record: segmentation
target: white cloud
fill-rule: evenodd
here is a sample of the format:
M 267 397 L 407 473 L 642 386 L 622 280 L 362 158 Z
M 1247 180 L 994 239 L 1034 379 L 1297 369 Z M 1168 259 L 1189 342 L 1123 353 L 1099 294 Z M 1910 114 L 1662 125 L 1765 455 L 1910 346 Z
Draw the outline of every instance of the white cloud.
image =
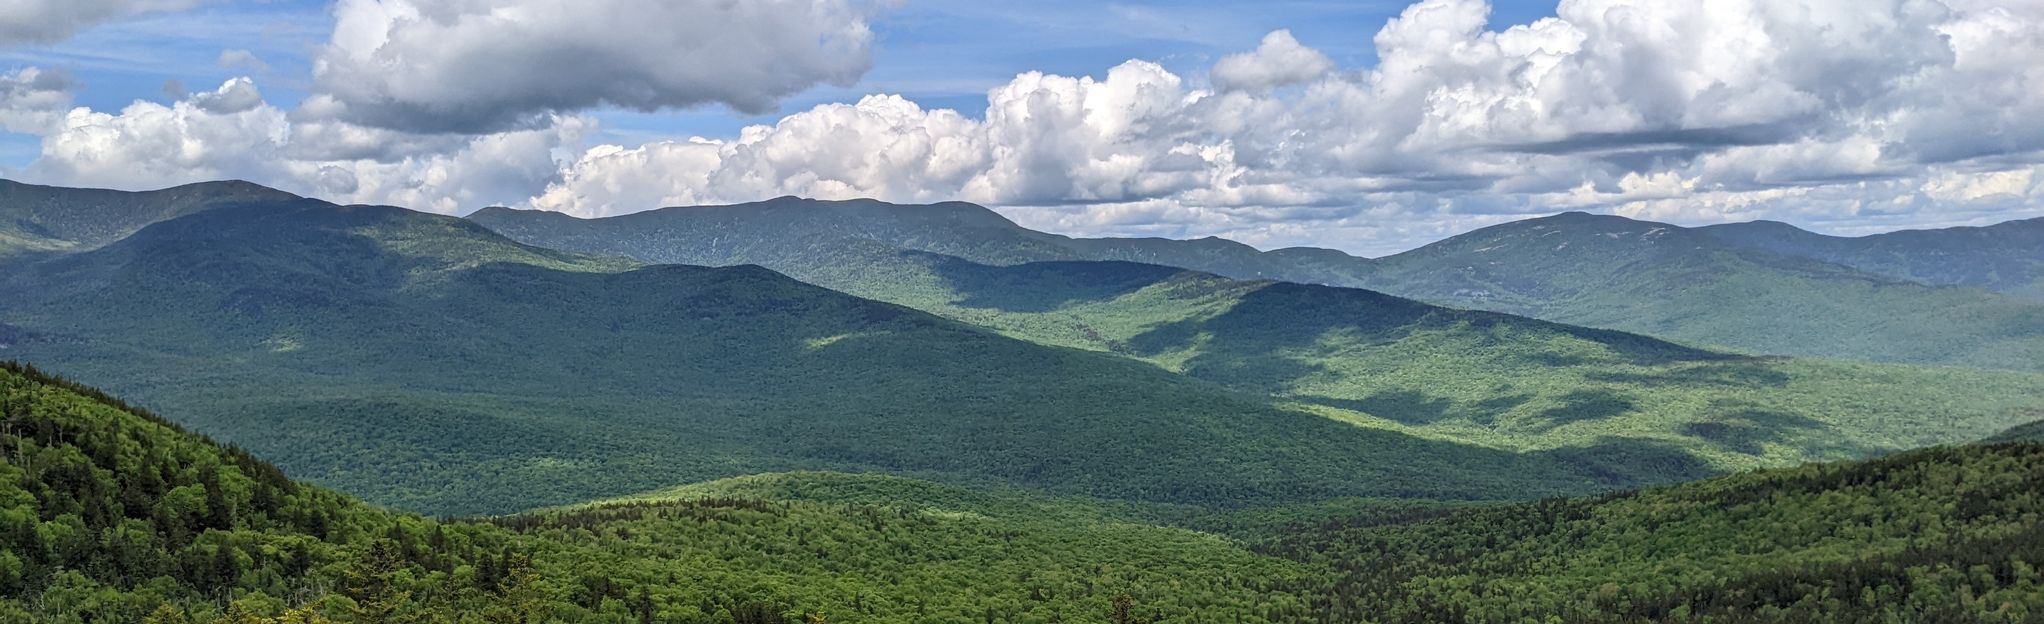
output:
M 269 72 L 270 68 L 268 64 L 252 51 L 244 49 L 228 49 L 221 52 L 217 62 L 221 68 L 247 70 L 259 73 Z
M 1396 233 L 1354 225 L 1388 207 L 1410 219 L 1453 219 L 1461 224 L 1577 206 L 1653 214 L 1835 218 L 1840 211 L 1964 212 L 1962 204 L 1992 198 L 2019 211 L 2044 212 L 2034 195 L 1927 193 L 1933 177 L 2027 171 L 2044 151 L 2044 42 L 2044 10 L 1958 0 L 1807 0 L 1799 1 L 1565 0 L 1553 19 L 1488 31 L 1490 5 L 1480 0 L 1426 0 L 1410 7 L 1376 34 L 1377 67 L 1341 73 L 1283 31 L 1272 33 L 1253 51 L 1222 58 L 1210 72 L 1217 91 L 1202 91 L 1153 63 L 1129 62 L 1096 79 L 1028 73 L 990 92 L 984 121 L 966 120 L 890 98 L 870 98 L 856 106 L 829 105 L 746 131 L 736 141 L 688 146 L 657 144 L 578 161 L 538 206 L 584 214 L 611 214 L 656 207 L 624 189 L 611 166 L 662 172 L 664 203 L 739 201 L 786 193 L 908 200 L 960 198 L 1003 206 L 1026 222 L 1034 209 L 1060 228 L 1083 234 L 1146 232 L 1220 233 L 1277 243 L 1300 235 L 1294 225 L 1317 222 L 1321 231 Z M 1350 240 L 1340 247 L 1377 252 L 1418 241 Z
M 868 70 L 870 34 L 859 0 L 678 0 L 655 2 L 632 0 L 340 0 L 333 39 L 314 63 L 317 88 L 333 97 L 341 114 L 354 123 L 404 130 L 446 132 L 482 132 L 527 126 L 550 115 L 605 105 L 647 111 L 720 103 L 747 112 L 771 111 L 780 99 L 819 84 L 849 85 Z
M 113 115 L 79 107 L 66 114 L 58 131 L 43 138 L 42 155 L 30 168 L 35 176 L 79 185 L 139 188 L 166 186 L 197 180 L 230 178 L 279 179 L 284 172 L 275 169 L 283 130 L 283 112 L 267 107 L 231 111 L 203 103 L 201 99 L 239 91 L 234 80 L 213 91 L 168 106 L 139 100 Z
M 23 174 L 38 182 L 124 189 L 148 189 L 216 179 L 245 179 L 341 202 L 392 204 L 453 214 L 489 204 L 522 203 L 560 175 L 555 152 L 578 144 L 594 123 L 582 118 L 554 118 L 536 128 L 474 137 L 418 137 L 324 120 L 296 122 L 293 114 L 265 103 L 251 78 L 229 79 L 216 90 L 195 94 L 168 105 L 140 100 L 113 114 L 83 108 L 71 109 L 43 138 L 41 155 Z M 356 145 L 335 145 L 352 139 Z
M 0 131 L 30 134 L 41 134 L 53 129 L 71 103 L 70 80 L 61 73 L 31 67 L 0 75 Z
M 66 39 L 85 27 L 119 18 L 143 13 L 186 9 L 199 4 L 205 0 L 9 0 L 0 3 L 0 46 L 54 43 Z
M 1256 50 L 1227 56 L 1218 61 L 1211 70 L 1211 77 L 1216 87 L 1225 90 L 1249 90 L 1254 91 L 1309 82 L 1333 70 L 1335 65 L 1324 53 L 1300 44 L 1288 30 L 1278 30 L 1267 35 Z
M 1343 70 L 1280 30 L 1254 50 L 1221 58 L 1204 81 L 1138 59 L 1089 78 L 1028 72 L 990 90 L 980 119 L 884 94 L 819 106 L 727 136 L 580 148 L 594 122 L 558 113 L 606 102 L 640 109 L 717 101 L 740 106 L 864 69 L 864 26 L 848 4 L 794 4 L 828 14 L 794 39 L 738 47 L 786 52 L 791 59 L 755 63 L 708 55 L 733 76 L 706 76 L 697 57 L 653 67 L 706 43 L 674 41 L 593 15 L 539 25 L 560 6 L 523 0 L 491 13 L 459 1 L 349 0 L 320 73 L 320 90 L 288 114 L 268 106 L 245 79 L 166 105 L 139 103 L 116 115 L 73 110 L 34 168 L 54 180 L 123 186 L 236 175 L 350 201 L 385 201 L 450 212 L 503 202 L 597 217 L 673 205 L 743 202 L 787 194 L 919 202 L 961 199 L 994 205 L 1024 224 L 1079 234 L 1223 235 L 1261 245 L 1316 244 L 1372 254 L 1393 251 L 1457 230 L 1560 209 L 1604 210 L 1683 223 L 1768 217 L 1812 224 L 1934 225 L 2044 214 L 2044 63 L 2044 5 L 1938 0 L 1565 0 L 1554 17 L 1493 32 L 1482 0 L 1424 0 L 1376 33 L 1377 66 Z M 610 69 L 528 62 L 585 43 Z M 742 77 L 786 65 L 800 80 L 765 89 Z M 56 91 L 44 90 L 39 107 L 0 105 L 19 119 L 49 119 Z M 734 7 L 733 34 L 771 22 Z M 844 66 L 808 54 L 853 41 Z M 512 129 L 476 135 L 433 131 L 505 124 Z M 652 37 L 641 51 L 622 43 Z
M 227 115 L 248 111 L 264 105 L 263 97 L 252 79 L 241 77 L 227 81 L 215 91 L 193 95 L 189 99 L 192 105 L 214 114 Z

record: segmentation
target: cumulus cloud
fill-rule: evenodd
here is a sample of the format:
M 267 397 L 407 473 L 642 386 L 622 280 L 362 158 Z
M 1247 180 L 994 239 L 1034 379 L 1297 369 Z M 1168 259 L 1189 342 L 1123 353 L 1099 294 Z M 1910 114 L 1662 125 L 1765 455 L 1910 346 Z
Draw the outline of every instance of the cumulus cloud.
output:
M 252 110 L 264 104 L 263 98 L 252 79 L 241 77 L 230 80 L 213 92 L 201 93 L 190 97 L 191 104 L 213 114 L 226 115 Z
M 1320 51 L 1300 44 L 1287 29 L 1269 33 L 1254 51 L 1226 56 L 1216 63 L 1211 71 L 1211 78 L 1216 87 L 1225 90 L 1260 90 L 1309 82 L 1335 69 L 1333 61 Z
M 2044 57 L 2044 5 L 1973 0 L 1562 0 L 1554 17 L 1493 31 L 1484 0 L 1421 0 L 1375 33 L 1376 65 L 1343 69 L 1281 30 L 1215 64 L 1203 78 L 1135 59 L 1089 77 L 1027 72 L 987 91 L 984 116 L 928 107 L 892 94 L 822 105 L 729 136 L 581 147 L 595 123 L 564 112 L 605 105 L 650 109 L 716 102 L 751 110 L 815 83 L 849 80 L 865 68 L 867 35 L 857 6 L 833 2 L 680 2 L 632 14 L 521 0 L 489 12 L 466 0 L 344 0 L 333 44 L 320 56 L 315 92 L 288 113 L 262 103 L 252 81 L 240 80 L 166 104 L 138 103 L 117 114 L 62 110 L 63 88 L 28 88 L 36 74 L 0 82 L 0 120 L 23 127 L 60 119 L 34 170 L 56 180 L 128 187 L 214 177 L 246 177 L 350 201 L 382 201 L 453 213 L 498 202 L 597 217 L 673 205 L 746 202 L 784 194 L 920 202 L 960 199 L 992 205 L 1026 225 L 1079 234 L 1220 235 L 1263 246 L 1310 244 L 1373 254 L 1394 251 L 1456 231 L 1563 209 L 1599 210 L 1686 223 L 1771 217 L 1811 224 L 1945 225 L 2044 214 Z M 792 27 L 755 5 L 807 16 Z M 708 10 L 721 20 L 665 28 Z
M 416 137 L 329 121 L 295 122 L 295 114 L 265 103 L 253 80 L 242 77 L 168 105 L 140 100 L 113 114 L 78 107 L 63 113 L 43 137 L 40 156 L 23 174 L 34 181 L 122 189 L 148 189 L 216 179 L 246 179 L 341 202 L 394 204 L 422 210 L 457 214 L 486 204 L 521 203 L 560 175 L 554 152 L 579 143 L 594 123 L 582 118 L 554 118 L 536 128 L 472 137 Z
M 662 204 L 740 201 L 785 193 L 903 200 L 964 199 L 1002 206 L 1020 221 L 1084 233 L 1228 233 L 1248 241 L 1313 242 L 1376 252 L 1407 243 L 1328 240 L 1329 232 L 1375 237 L 1399 235 L 1365 224 L 1394 214 L 1472 226 L 1566 206 L 1707 220 L 1708 214 L 1829 217 L 1841 210 L 1965 212 L 1953 204 L 2023 196 L 2034 213 L 2036 195 L 1929 193 L 1934 177 L 1979 175 L 2011 188 L 2008 176 L 2044 158 L 2044 63 L 2044 9 L 1965 0 L 1835 0 L 1771 1 L 1564 0 L 1553 19 L 1488 31 L 1490 6 L 1482 0 L 1425 0 L 1409 7 L 1374 36 L 1379 65 L 1345 73 L 1283 31 L 1270 33 L 1255 50 L 1225 57 L 1210 70 L 1211 91 L 1151 63 L 1132 60 L 1096 79 L 1027 73 L 989 92 L 983 121 L 889 97 L 821 107 L 745 131 L 735 139 L 603 147 L 576 161 L 535 206 L 589 215 L 643 210 Z
M 393 129 L 435 132 L 483 132 L 530 126 L 550 115 L 605 105 L 645 111 L 719 103 L 750 114 L 772 110 L 780 99 L 819 84 L 850 85 L 870 67 L 870 33 L 859 0 L 679 0 L 656 2 L 628 0 L 340 0 L 334 37 L 315 61 L 316 86 L 338 104 L 337 110 L 351 122 Z
M 91 25 L 119 18 L 148 12 L 178 10 L 192 7 L 205 0 L 9 0 L 0 4 L 0 46 L 56 43 L 68 38 L 79 30 Z
M 62 73 L 31 67 L 0 75 L 0 131 L 30 134 L 40 134 L 50 131 L 70 106 L 72 100 L 70 80 Z
M 218 91 L 205 92 L 168 106 L 140 100 L 113 114 L 79 108 L 68 111 L 56 131 L 43 137 L 41 157 L 30 167 L 38 176 L 82 185 L 133 188 L 168 186 L 196 180 L 233 178 L 276 179 L 284 172 L 275 170 L 284 127 L 282 111 L 266 107 L 232 109 L 248 86 L 239 79 L 223 84 Z

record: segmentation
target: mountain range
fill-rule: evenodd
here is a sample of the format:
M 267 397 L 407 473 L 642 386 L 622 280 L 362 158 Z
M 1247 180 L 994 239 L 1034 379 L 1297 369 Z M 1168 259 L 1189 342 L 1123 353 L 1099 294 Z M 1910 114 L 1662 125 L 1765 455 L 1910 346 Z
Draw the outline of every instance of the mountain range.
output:
M 1265 252 L 1223 239 L 1076 239 L 1026 230 L 986 208 L 960 203 L 908 206 L 864 200 L 833 202 L 783 198 L 754 204 L 663 209 L 590 221 L 548 212 L 483 209 L 469 218 L 525 243 L 665 263 L 720 265 L 751 263 L 789 272 L 858 245 L 936 253 L 992 266 L 1054 261 L 1125 261 L 1184 268 L 1231 278 L 1363 288 L 1441 305 L 1524 315 L 1563 323 L 1634 332 L 1738 352 L 2044 371 L 2044 302 L 2023 296 L 2025 286 L 2038 280 L 2044 247 L 2023 244 L 2038 228 L 2033 219 L 1980 228 L 1837 240 L 1842 249 L 1869 249 L 1858 262 L 1736 240 L 1729 228 L 1690 228 L 1579 212 L 1514 222 L 1470 232 L 1397 255 L 1368 260 L 1325 249 L 1283 249 Z M 1991 277 L 1959 277 L 1967 266 L 1996 267 Z M 1950 276 L 1917 283 L 1916 275 Z M 1982 254 L 2003 260 L 1975 262 Z M 1982 289 L 2000 283 L 2002 293 Z
M 151 225 L 111 245 L 8 266 L 0 312 L 11 332 L 8 354 L 127 394 L 204 432 L 274 458 L 293 473 L 385 503 L 442 514 L 500 513 L 713 478 L 792 469 L 886 470 L 972 482 L 993 480 L 1138 501 L 1229 506 L 1348 496 L 1487 498 L 1513 493 L 1561 494 L 1703 474 L 1705 467 L 1680 453 L 1651 447 L 1632 451 L 1662 460 L 1615 473 L 1600 454 L 1581 449 L 1525 454 L 1347 424 L 1122 357 L 1031 343 L 894 305 L 859 299 L 754 267 L 646 266 L 519 245 L 467 221 L 397 209 L 294 201 L 215 208 Z
M 977 205 L 779 200 L 743 206 L 667 209 L 603 220 L 489 208 L 463 219 L 382 206 L 343 206 L 234 182 L 133 193 L 0 183 L 0 358 L 0 410 L 0 620 L 286 623 L 480 617 L 489 621 L 840 622 L 2021 621 L 2036 613 L 2037 513 L 2044 378 L 2032 351 L 2044 326 L 2021 280 L 2039 251 L 2019 244 L 2027 224 L 1852 239 L 1784 235 L 1772 224 L 1689 229 L 1575 213 L 1496 226 L 1384 259 L 1305 249 L 1263 251 L 1223 240 L 1077 239 L 1030 231 Z M 1971 271 L 1965 254 L 1992 259 L 1993 271 Z
M 992 264 L 862 242 L 792 236 L 866 210 L 929 215 L 905 222 L 869 218 L 861 231 L 934 241 L 965 228 L 1017 233 L 997 216 L 947 205 L 907 209 L 864 202 L 763 212 L 794 232 L 763 237 L 738 209 L 686 230 L 707 239 L 687 261 L 727 268 L 641 263 L 606 250 L 516 243 L 471 220 L 302 199 L 251 202 L 235 187 L 164 192 L 224 198 L 93 249 L 25 255 L 10 263 L 0 310 L 12 354 L 137 398 L 204 431 L 276 459 L 290 472 L 386 503 L 436 513 L 499 513 L 692 481 L 783 470 L 888 470 L 968 483 L 1001 482 L 1153 504 L 1276 505 L 1347 496 L 1478 499 L 1576 493 L 1981 438 L 2037 416 L 2044 380 L 2034 374 L 1750 357 L 1502 314 L 1449 309 L 1363 290 L 1232 278 L 1123 261 Z M 1012 244 L 924 244 L 989 260 Z M 393 461 L 417 465 L 397 480 L 386 473 Z M 756 261 L 829 290 L 742 263 Z M 1009 242 L 1056 238 L 1018 233 Z
M 1906 230 L 1854 238 L 1820 235 L 1781 222 L 1763 221 L 1715 225 L 1698 230 L 1736 245 L 1836 264 L 1879 275 L 1932 285 L 1972 287 L 2044 302 L 2044 262 L 2037 250 L 2044 247 L 2044 218 L 2033 218 L 1984 227 L 1961 227 L 1933 230 Z

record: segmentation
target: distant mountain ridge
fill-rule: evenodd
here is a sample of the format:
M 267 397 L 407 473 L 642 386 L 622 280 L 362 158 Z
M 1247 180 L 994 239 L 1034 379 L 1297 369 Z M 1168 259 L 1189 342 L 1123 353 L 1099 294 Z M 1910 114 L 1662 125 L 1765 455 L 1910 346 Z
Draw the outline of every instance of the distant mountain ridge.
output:
M 1981 227 L 1960 227 L 1925 230 L 1905 230 L 1858 237 L 1836 237 L 1810 232 L 1785 223 L 1764 221 L 1707 226 L 1697 229 L 1727 242 L 1780 254 L 1820 260 L 1876 274 L 1933 285 L 1973 287 L 2044 302 L 2044 218 L 2034 218 Z
M 1930 286 L 1832 263 L 1731 244 L 1703 230 L 1609 216 L 1570 213 L 1488 227 L 1380 260 L 1367 282 L 1373 288 L 1442 304 L 1518 313 L 1566 323 L 1616 329 L 1755 352 L 2044 371 L 2044 305 L 1971 288 Z
M 91 248 L 110 243 L 153 223 L 222 206 L 298 199 L 295 195 L 240 181 L 198 183 L 154 191 L 136 192 L 66 188 L 26 184 L 0 179 L 0 256 L 23 252 L 66 250 Z
M 784 198 L 756 204 L 700 208 L 670 208 L 596 220 L 497 208 L 468 217 L 522 242 L 646 261 L 713 265 L 751 263 L 784 268 L 817 256 L 817 249 L 863 245 L 937 253 L 989 265 L 1072 260 L 1121 260 L 1186 268 L 1237 279 L 1264 279 L 1369 289 L 1443 305 L 1520 314 L 1570 324 L 1615 329 L 1760 353 L 2044 371 L 2044 303 L 1967 288 L 1938 287 L 1826 261 L 1727 242 L 1709 230 L 1580 213 L 1518 221 L 1473 231 L 1404 253 L 1372 260 L 1328 250 L 1292 249 L 1261 252 L 1245 245 L 1218 240 L 1076 239 L 1029 231 L 984 208 L 964 203 L 902 206 L 867 200 L 833 202 Z M 2007 254 L 2044 254 L 2010 244 Z
M 736 258 L 769 259 L 816 244 L 840 244 L 847 240 L 870 241 L 894 248 L 937 253 L 991 265 L 1068 260 L 1124 261 L 1186 268 L 1238 279 L 1270 279 L 1307 283 L 1343 284 L 1371 261 L 1332 250 L 1301 248 L 1261 251 L 1241 243 L 1213 237 L 1191 240 L 1152 238 L 1074 238 L 1025 229 L 990 209 L 961 201 L 915 206 L 867 200 L 831 201 L 786 197 L 759 202 L 733 205 L 659 209 L 599 219 L 582 219 L 563 214 L 494 207 L 478 211 L 466 217 L 519 239 L 528 219 L 540 220 L 565 247 L 639 259 L 658 255 L 663 263 L 714 264 Z M 666 238 L 696 240 L 700 244 L 686 248 L 637 248 L 613 235 L 630 231 L 655 233 Z
M 908 207 L 869 200 L 834 202 L 781 198 L 736 206 L 664 209 L 593 220 L 496 208 L 480 210 L 469 219 L 523 241 L 599 254 L 681 264 L 773 263 L 851 241 L 943 254 L 994 266 L 1046 261 L 1121 260 L 1186 268 L 1237 279 L 1264 279 L 1371 289 L 1438 304 L 1527 315 L 1563 323 L 1615 329 L 1757 353 L 1835 357 L 1911 363 L 2044 370 L 2044 301 L 2035 297 L 2044 245 L 2034 244 L 2044 220 L 2034 219 L 1978 228 L 1898 232 L 1854 239 L 1816 235 L 1781 224 L 1757 223 L 1694 228 L 1573 213 L 1486 228 L 1374 261 L 1329 250 L 1299 248 L 1264 251 L 1224 240 L 1078 239 L 1027 230 L 983 207 L 960 202 Z M 153 222 L 218 206 L 293 198 L 288 194 L 240 182 L 208 183 L 142 193 L 62 189 L 0 181 L 0 261 L 13 254 L 94 248 Z M 1574 246 L 1504 245 L 1500 240 L 1584 229 Z M 690 246 L 653 249 L 625 240 L 630 233 L 690 241 Z M 1659 239 L 1592 240 L 1621 231 L 1662 233 Z

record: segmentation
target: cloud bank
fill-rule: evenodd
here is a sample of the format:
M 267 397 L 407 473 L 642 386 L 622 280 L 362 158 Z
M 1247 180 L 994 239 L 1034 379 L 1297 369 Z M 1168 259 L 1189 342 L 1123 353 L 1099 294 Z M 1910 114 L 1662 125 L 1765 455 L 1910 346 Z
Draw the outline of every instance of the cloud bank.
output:
M 531 127 L 551 114 L 607 105 L 645 112 L 719 103 L 750 114 L 773 110 L 780 99 L 818 84 L 851 85 L 871 66 L 865 10 L 844 0 L 514 0 L 340 0 L 334 36 L 315 62 L 314 80 L 350 121 L 385 128 L 434 132 L 479 132 Z
M 66 39 L 85 27 L 123 17 L 145 13 L 188 9 L 206 0 L 8 0 L 0 3 L 0 46 L 6 46 L 53 43 Z
M 1081 234 L 1223 235 L 1263 246 L 1310 244 L 1378 254 L 1526 214 L 1585 208 L 1687 223 L 1759 218 L 1871 228 L 1977 222 L 2044 213 L 2044 36 L 2044 5 L 1961 0 L 1718 0 L 1565 0 L 1554 18 L 1492 31 L 1483 0 L 1428 0 L 1412 5 L 1375 34 L 1376 66 L 1344 69 L 1282 30 L 1197 75 L 1134 59 L 1090 78 L 1028 72 L 988 91 L 984 116 L 931 108 L 892 94 L 818 106 L 728 137 L 660 139 L 635 145 L 584 145 L 595 124 L 581 112 L 605 106 L 649 110 L 715 103 L 752 111 L 816 83 L 846 84 L 866 69 L 869 35 L 858 7 L 837 2 L 673 3 L 674 13 L 633 20 L 568 16 L 563 4 L 526 0 L 496 11 L 458 0 L 347 0 L 314 76 L 320 93 L 290 112 L 265 104 L 245 78 L 169 105 L 138 103 L 116 114 L 74 109 L 63 115 L 29 173 L 48 181 L 137 188 L 214 177 L 243 177 L 348 201 L 379 201 L 454 213 L 499 203 L 601 217 L 671 205 L 740 202 L 787 194 L 914 201 L 969 200 L 996 206 L 1026 225 Z M 37 74 L 0 79 L 0 122 L 29 127 L 49 118 L 52 87 L 24 88 Z M 684 37 L 645 24 L 716 15 Z

